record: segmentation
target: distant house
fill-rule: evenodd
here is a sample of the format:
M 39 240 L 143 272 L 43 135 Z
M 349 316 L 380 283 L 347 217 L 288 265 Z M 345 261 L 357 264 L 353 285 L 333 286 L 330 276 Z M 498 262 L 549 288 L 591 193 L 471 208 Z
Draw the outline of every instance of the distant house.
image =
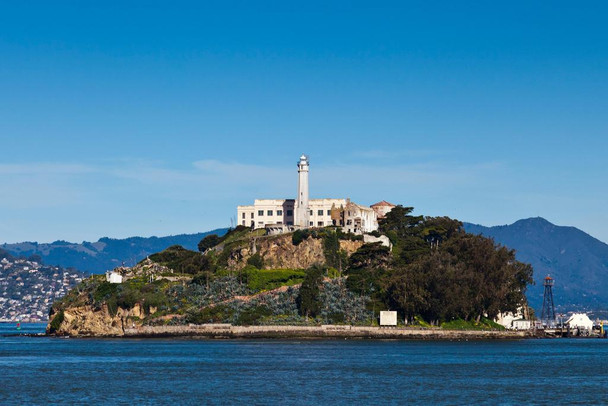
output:
M 106 281 L 110 283 L 117 283 L 119 284 L 123 282 L 123 276 L 119 273 L 115 271 L 107 271 L 106 274 Z

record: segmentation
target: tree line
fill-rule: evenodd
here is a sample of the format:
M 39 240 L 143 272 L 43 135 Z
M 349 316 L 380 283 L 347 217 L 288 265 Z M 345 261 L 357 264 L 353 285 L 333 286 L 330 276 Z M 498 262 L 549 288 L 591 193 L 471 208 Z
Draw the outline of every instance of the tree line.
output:
M 379 230 L 388 236 L 394 246 L 392 252 L 379 244 L 366 244 L 349 259 L 347 286 L 351 290 L 371 297 L 371 304 L 377 309 L 381 306 L 399 311 L 407 320 L 419 316 L 434 324 L 455 319 L 474 320 L 478 321 L 483 317 L 494 318 L 499 312 L 514 311 L 526 302 L 525 292 L 528 284 L 532 283 L 532 267 L 516 260 L 514 251 L 498 245 L 491 239 L 464 232 L 461 222 L 445 217 L 411 216 L 413 208 L 397 206 L 380 221 Z

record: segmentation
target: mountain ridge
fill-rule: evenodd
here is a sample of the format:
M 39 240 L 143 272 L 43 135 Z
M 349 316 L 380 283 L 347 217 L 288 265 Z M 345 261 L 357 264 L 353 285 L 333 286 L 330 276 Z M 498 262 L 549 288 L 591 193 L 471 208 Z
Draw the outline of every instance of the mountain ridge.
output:
M 464 227 L 467 232 L 492 237 L 497 243 L 516 250 L 516 256 L 518 260 L 529 263 L 533 266 L 535 285 L 529 287 L 528 297 L 531 305 L 537 309 L 541 309 L 544 290 L 543 279 L 546 275 L 550 275 L 556 280 L 553 290 L 556 306 L 588 310 L 608 307 L 608 245 L 600 240 L 575 227 L 556 225 L 541 217 L 535 217 L 516 221 L 512 224 L 489 227 L 465 222 Z
M 104 237 L 95 242 L 88 242 L 76 243 L 60 240 L 49 243 L 25 242 L 8 244 L 4 243 L 0 247 L 15 256 L 28 257 L 32 255 L 39 255 L 45 264 L 59 265 L 63 267 L 72 267 L 82 271 L 94 273 L 101 273 L 121 265 L 132 266 L 147 256 L 163 250 L 173 245 L 180 245 L 188 249 L 196 251 L 198 242 L 207 235 L 212 234 L 224 235 L 227 231 L 226 227 L 205 232 L 190 234 L 182 234 L 159 237 L 131 237 L 123 239 Z

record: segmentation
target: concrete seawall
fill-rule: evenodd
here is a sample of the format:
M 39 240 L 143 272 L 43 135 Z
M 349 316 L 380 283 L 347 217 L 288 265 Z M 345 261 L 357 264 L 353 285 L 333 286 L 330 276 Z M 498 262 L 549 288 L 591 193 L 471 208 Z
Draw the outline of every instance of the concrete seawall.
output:
M 125 329 L 124 337 L 196 337 L 219 338 L 354 338 L 377 339 L 416 339 L 421 340 L 430 339 L 451 340 L 474 339 L 518 339 L 532 337 L 529 333 L 522 331 L 448 330 L 437 328 L 428 329 L 416 328 L 389 328 L 333 325 L 313 326 L 234 326 L 227 324 L 205 324 L 201 325 L 177 326 L 146 326 Z

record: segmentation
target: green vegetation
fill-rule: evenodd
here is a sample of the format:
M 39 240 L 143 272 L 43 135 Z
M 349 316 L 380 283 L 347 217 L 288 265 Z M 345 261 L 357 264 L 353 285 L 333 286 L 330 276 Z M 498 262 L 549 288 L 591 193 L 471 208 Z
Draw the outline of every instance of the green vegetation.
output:
M 248 266 L 242 271 L 245 275 L 247 283 L 247 287 L 253 292 L 257 292 L 265 290 L 269 290 L 277 288 L 281 286 L 291 286 L 302 282 L 306 276 L 306 272 L 299 270 L 284 269 L 262 270 L 256 268 L 252 266 Z
M 363 235 L 358 235 L 351 233 L 344 233 L 340 227 L 328 226 L 329 227 L 319 228 L 299 229 L 292 233 L 292 244 L 296 246 L 300 244 L 303 241 L 310 237 L 319 239 L 323 239 L 326 237 L 334 235 L 340 240 L 363 241 Z
M 307 317 L 316 317 L 321 308 L 320 293 L 320 285 L 322 281 L 325 270 L 322 266 L 313 266 L 307 270 L 306 275 L 302 283 L 297 301 L 300 315 Z
M 442 321 L 457 319 L 479 322 L 484 315 L 493 318 L 501 311 L 515 311 L 525 300 L 526 286 L 532 282 L 532 267 L 516 261 L 514 251 L 498 246 L 490 239 L 465 233 L 460 222 L 444 217 L 435 218 L 410 215 L 412 208 L 397 206 L 380 222 L 380 231 L 388 235 L 395 247 L 390 255 L 379 247 L 367 244 L 351 257 L 347 274 L 352 275 L 346 285 L 354 292 L 367 293 L 372 297 L 372 304 L 381 303 L 388 308 L 396 309 L 412 322 L 418 316 L 434 325 L 439 325 Z
M 224 322 L 233 318 L 234 313 L 234 309 L 233 309 L 226 305 L 218 305 L 216 306 L 209 306 L 197 311 L 193 310 L 187 313 L 186 318 L 186 322 L 196 324 L 213 323 L 220 323 Z
M 251 307 L 244 310 L 240 313 L 237 319 L 237 324 L 242 325 L 256 325 L 260 324 L 264 319 L 274 315 L 271 309 L 265 305 L 258 305 L 260 306 Z
M 198 244 L 198 248 L 199 252 L 204 252 L 208 249 L 214 247 L 219 244 L 222 240 L 217 234 L 210 234 L 203 238 Z
M 456 330 L 505 330 L 504 326 L 498 324 L 493 321 L 486 318 L 482 318 L 479 322 L 473 320 L 467 321 L 460 319 L 453 320 L 446 322 L 441 323 L 441 327 L 445 329 Z
M 55 316 L 51 322 L 49 326 L 49 331 L 50 333 L 54 333 L 59 330 L 60 327 L 64 320 L 64 313 L 63 311 L 59 311 Z
M 148 269 L 121 284 L 110 284 L 100 275 L 89 278 L 52 306 L 56 314 L 71 306 L 86 303 L 99 310 L 105 305 L 112 316 L 140 305 L 144 315 L 136 322 L 151 325 L 194 323 L 228 323 L 244 325 L 271 324 L 310 324 L 339 323 L 374 325 L 378 310 L 390 308 L 398 311 L 400 320 L 407 319 L 410 325 L 451 329 L 500 329 L 492 320 L 498 312 L 513 311 L 525 301 L 525 289 L 531 281 L 532 267 L 515 260 L 514 252 L 496 245 L 492 240 L 465 233 L 460 222 L 444 217 L 411 216 L 412 208 L 397 206 L 381 221 L 379 234 L 387 235 L 395 247 L 391 250 L 378 243 L 362 245 L 349 259 L 340 246 L 340 240 L 357 240 L 363 237 L 344 233 L 336 227 L 300 230 L 287 237 L 295 247 L 309 238 L 320 239 L 325 263 L 306 269 L 264 269 L 264 258 L 261 252 L 245 257 L 259 237 L 272 241 L 280 236 L 263 236 L 264 230 L 251 231 L 248 227 L 237 227 L 222 237 L 210 235 L 202 239 L 198 247 L 201 252 L 188 251 L 179 246 L 173 246 L 162 252 L 150 256 L 150 260 L 174 270 L 167 277 L 183 276 L 180 280 L 150 279 Z M 59 328 L 61 322 L 58 314 L 53 322 L 50 328 Z M 235 264 L 245 263 L 246 267 L 235 270 Z
M 249 257 L 246 264 L 254 267 L 258 269 L 262 269 L 264 266 L 264 262 L 262 257 L 259 252 Z
M 195 274 L 209 268 L 210 266 L 208 258 L 197 252 L 187 250 L 179 245 L 175 245 L 170 247 L 163 251 L 149 256 L 149 259 L 159 264 L 167 267 L 179 273 L 191 274 Z

